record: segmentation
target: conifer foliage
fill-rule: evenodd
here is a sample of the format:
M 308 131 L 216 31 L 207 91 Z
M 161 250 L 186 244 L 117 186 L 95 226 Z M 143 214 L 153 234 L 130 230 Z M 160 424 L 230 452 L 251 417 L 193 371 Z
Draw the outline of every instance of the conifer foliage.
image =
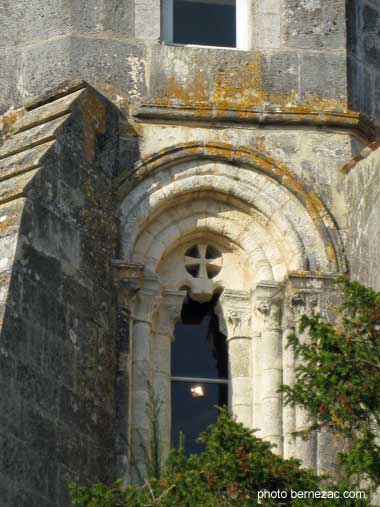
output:
M 304 407 L 309 413 L 311 423 L 307 431 L 318 429 L 326 429 L 342 439 L 343 450 L 341 454 L 342 470 L 347 480 L 365 483 L 373 489 L 380 486 L 380 294 L 356 282 L 352 282 L 345 278 L 338 278 L 343 290 L 343 301 L 338 322 L 334 325 L 328 322 L 319 315 L 302 316 L 298 335 L 294 334 L 289 338 L 289 344 L 297 358 L 296 381 L 294 386 L 282 386 L 286 403 Z M 301 339 L 305 332 L 308 339 Z

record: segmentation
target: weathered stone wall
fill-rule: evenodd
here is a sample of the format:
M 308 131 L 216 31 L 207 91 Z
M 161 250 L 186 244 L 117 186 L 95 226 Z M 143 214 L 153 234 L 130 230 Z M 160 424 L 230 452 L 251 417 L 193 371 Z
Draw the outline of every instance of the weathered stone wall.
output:
M 375 148 L 372 152 L 367 148 L 365 158 L 350 168 L 345 180 L 345 191 L 348 201 L 349 242 L 347 250 L 351 275 L 362 283 L 380 290 L 380 237 L 379 230 L 380 202 L 380 150 Z
M 217 128 L 196 126 L 192 123 L 184 121 L 182 125 L 169 124 L 159 125 L 142 121 L 134 123 L 134 130 L 138 135 L 138 151 L 140 157 L 148 157 L 170 146 L 180 146 L 184 143 L 200 143 L 215 142 L 228 143 L 237 149 L 241 146 L 246 146 L 270 157 L 278 163 L 293 171 L 307 187 L 311 191 L 316 193 L 334 216 L 343 240 L 347 241 L 348 233 L 346 200 L 343 188 L 344 176 L 340 169 L 364 148 L 365 144 L 352 133 L 337 129 L 333 132 L 316 128 L 297 126 L 282 128 L 246 126 L 241 125 L 237 127 L 220 123 Z M 122 169 L 132 169 L 129 165 L 134 160 L 128 160 L 129 153 L 125 150 L 125 156 L 121 158 Z
M 361 111 L 370 116 L 380 118 L 380 3 L 376 0 L 347 0 L 348 26 L 348 73 L 349 95 L 349 105 L 351 109 Z
M 118 115 L 113 106 L 92 89 L 78 83 L 73 90 L 64 89 L 65 96 L 57 100 L 51 96 L 29 106 L 29 111 L 20 111 L 11 135 L 0 148 L 0 265 L 1 285 L 0 382 L 1 388 L 0 431 L 0 502 L 2 507 L 65 507 L 70 504 L 67 483 L 69 479 L 104 480 L 114 475 L 114 454 L 116 326 L 116 308 L 113 294 L 111 261 L 114 256 L 116 227 L 114 220 L 111 183 L 116 164 Z
M 99 0 L 88 2 L 62 0 L 57 2 L 6 2 L 2 9 L 0 44 L 0 84 L 1 92 L 0 111 L 19 105 L 25 97 L 36 95 L 67 79 L 84 78 L 112 99 L 121 103 L 126 99 L 147 96 L 162 100 L 173 99 L 186 102 L 196 100 L 243 108 L 256 106 L 305 107 L 323 110 L 345 110 L 347 101 L 345 0 L 329 0 L 328 5 L 322 0 L 307 0 L 300 2 L 293 0 L 274 1 L 254 0 L 250 3 L 251 51 L 167 46 L 160 43 L 160 1 L 143 2 Z

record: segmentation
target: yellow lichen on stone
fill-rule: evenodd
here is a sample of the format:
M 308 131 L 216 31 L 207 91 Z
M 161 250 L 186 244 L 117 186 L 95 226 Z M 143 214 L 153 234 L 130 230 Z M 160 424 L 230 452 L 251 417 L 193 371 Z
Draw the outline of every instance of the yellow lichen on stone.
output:
M 3 115 L 0 115 L 0 145 L 11 135 L 11 130 L 17 119 L 21 117 L 25 112 L 25 108 L 21 108 L 16 110 L 11 110 Z
M 348 112 L 347 98 L 334 97 L 321 97 L 315 94 L 306 94 L 302 98 L 296 90 L 290 89 L 288 93 L 282 95 L 273 93 L 263 80 L 263 72 L 264 64 L 261 51 L 250 54 L 250 59 L 244 64 L 234 67 L 229 63 L 221 64 L 213 71 L 215 75 L 213 81 L 209 82 L 209 76 L 200 72 L 194 72 L 191 78 L 184 78 L 174 73 L 169 75 L 160 96 L 152 99 L 152 103 L 164 105 L 171 105 L 174 101 L 184 107 L 190 107 L 197 110 L 197 115 L 208 115 L 211 110 L 216 118 L 223 114 L 223 110 L 230 109 L 237 111 L 239 119 L 244 119 L 252 114 L 252 108 L 258 108 L 274 112 L 280 109 L 281 111 L 299 115 L 318 112 L 322 114 L 336 112 Z

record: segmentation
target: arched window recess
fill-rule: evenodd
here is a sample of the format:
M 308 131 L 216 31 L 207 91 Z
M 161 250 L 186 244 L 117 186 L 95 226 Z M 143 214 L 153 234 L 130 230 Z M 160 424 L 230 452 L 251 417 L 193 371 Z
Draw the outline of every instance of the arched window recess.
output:
M 189 454 L 201 450 L 201 444 L 196 442 L 196 437 L 217 419 L 217 407 L 227 406 L 229 399 L 229 383 L 227 343 L 226 338 L 220 331 L 218 318 L 214 311 L 219 297 L 216 293 L 210 302 L 202 303 L 195 301 L 188 295 L 182 307 L 181 318 L 175 326 L 171 357 L 171 385 L 172 407 L 171 413 L 172 433 L 172 445 L 178 446 L 180 432 L 185 436 L 185 449 Z

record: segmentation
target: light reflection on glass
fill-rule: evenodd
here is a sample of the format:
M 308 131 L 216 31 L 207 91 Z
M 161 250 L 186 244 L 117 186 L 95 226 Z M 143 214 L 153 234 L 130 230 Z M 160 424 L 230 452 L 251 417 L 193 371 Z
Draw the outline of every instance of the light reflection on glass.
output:
M 199 385 L 198 385 L 190 388 L 190 391 L 193 398 L 203 397 L 205 396 L 205 392 L 203 386 Z

